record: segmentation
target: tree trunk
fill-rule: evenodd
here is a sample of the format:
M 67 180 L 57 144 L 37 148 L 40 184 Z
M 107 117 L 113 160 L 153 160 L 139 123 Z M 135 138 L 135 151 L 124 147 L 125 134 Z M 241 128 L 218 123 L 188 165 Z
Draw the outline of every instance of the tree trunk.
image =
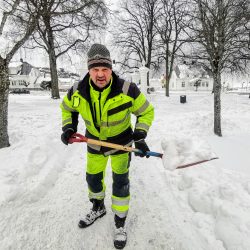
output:
M 165 94 L 168 98 L 169 96 L 169 85 L 170 79 L 167 72 L 166 73 L 166 81 L 165 85 L 166 83 L 165 88 Z
M 165 64 L 166 62 L 165 71 L 165 94 L 168 98 L 169 96 L 169 83 L 170 79 L 169 72 L 169 48 L 168 43 L 166 43 L 167 49 L 166 47 L 165 54 Z
M 50 48 L 49 51 L 50 73 L 51 71 L 51 94 L 53 99 L 60 99 L 58 84 L 57 64 L 56 61 L 57 60 L 55 52 L 53 36 L 53 33 L 51 29 L 48 29 L 48 43 Z
M 50 65 L 51 77 L 51 97 L 54 99 L 60 99 L 58 84 L 58 77 L 57 70 L 56 57 L 54 53 L 50 53 L 49 56 Z
M 149 76 L 149 70 L 147 73 L 147 83 L 148 89 L 150 87 Z
M 221 91 L 221 79 L 220 72 L 219 74 L 218 72 L 214 74 L 214 88 L 213 86 L 214 94 L 214 133 L 219 136 L 222 136 L 221 127 L 221 101 L 220 97 Z
M 8 101 L 9 85 L 8 68 L 8 64 L 7 64 L 5 59 L 3 59 L 0 55 L 0 149 L 6 147 L 10 146 L 8 134 Z

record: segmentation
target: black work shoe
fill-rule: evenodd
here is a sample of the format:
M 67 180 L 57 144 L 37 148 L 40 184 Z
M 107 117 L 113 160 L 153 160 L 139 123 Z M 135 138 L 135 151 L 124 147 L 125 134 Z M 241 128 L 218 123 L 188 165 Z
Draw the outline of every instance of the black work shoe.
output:
M 115 248 L 118 249 L 123 249 L 125 247 L 127 240 L 127 234 L 125 228 L 126 227 L 121 227 L 119 228 L 115 228 L 114 243 Z
M 121 218 L 116 215 L 115 216 L 115 224 L 114 241 L 114 245 L 116 249 L 123 249 L 125 247 L 127 240 L 127 235 L 125 227 L 125 223 L 126 217 L 122 218 Z
M 86 215 L 84 219 L 80 220 L 78 224 L 79 228 L 85 228 L 93 224 L 97 219 L 103 217 L 106 213 L 106 209 L 103 200 L 101 201 L 96 200 L 92 200 L 93 204 L 93 206 L 89 213 Z

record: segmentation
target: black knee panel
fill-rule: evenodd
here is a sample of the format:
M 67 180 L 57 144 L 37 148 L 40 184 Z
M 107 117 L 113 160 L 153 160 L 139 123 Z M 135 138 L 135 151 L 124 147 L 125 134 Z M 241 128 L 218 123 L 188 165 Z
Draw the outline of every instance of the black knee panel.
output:
M 129 191 L 129 174 L 128 172 L 124 174 L 117 174 L 113 172 L 113 195 L 119 197 L 125 197 L 129 196 L 130 192 Z
M 89 189 L 94 193 L 97 193 L 102 191 L 103 190 L 103 186 L 102 182 L 103 178 L 103 172 L 99 172 L 101 173 L 93 174 L 86 173 L 86 180 L 88 184 Z

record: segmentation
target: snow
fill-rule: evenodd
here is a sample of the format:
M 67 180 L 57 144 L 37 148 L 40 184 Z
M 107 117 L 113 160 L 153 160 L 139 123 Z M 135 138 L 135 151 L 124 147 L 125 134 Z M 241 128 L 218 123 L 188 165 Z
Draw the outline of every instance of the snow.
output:
M 217 157 L 214 153 L 212 153 L 210 148 L 206 141 L 202 140 L 198 137 L 196 137 L 184 138 L 182 137 L 178 138 L 179 137 L 172 139 L 163 139 L 162 142 L 162 149 L 164 150 L 163 161 L 163 165 L 166 169 L 170 170 L 174 170 L 181 166 L 183 166 L 186 164 L 193 163 L 214 158 L 218 158 Z
M 9 68 L 14 68 L 21 67 L 22 66 L 22 62 L 20 61 L 13 61 L 9 63 Z
M 170 98 L 165 97 L 162 90 L 150 95 L 149 99 L 155 107 L 155 120 L 147 138 L 149 149 L 165 153 L 163 159 L 153 157 L 147 158 L 133 157 L 130 168 L 131 192 L 131 204 L 127 222 L 128 241 L 125 249 L 208 250 L 250 250 L 250 160 L 249 156 L 250 146 L 250 100 L 247 95 L 222 94 L 222 137 L 215 136 L 213 132 L 213 95 L 207 92 L 198 92 L 172 93 Z M 112 241 L 114 225 L 111 204 L 112 173 L 108 165 L 105 179 L 107 188 L 105 201 L 108 214 L 87 229 L 78 229 L 77 222 L 89 209 L 92 205 L 88 202 L 87 187 L 85 179 L 86 144 L 63 145 L 60 140 L 61 128 L 61 115 L 59 107 L 61 100 L 52 100 L 48 92 L 31 92 L 31 95 L 9 95 L 9 132 L 11 147 L 0 149 L 0 249 L 110 249 L 114 249 Z M 219 159 L 182 169 L 176 169 L 177 166 L 218 156 Z M 187 94 L 187 103 L 181 104 L 179 99 L 182 94 Z M 81 121 L 78 132 L 84 132 L 84 127 Z

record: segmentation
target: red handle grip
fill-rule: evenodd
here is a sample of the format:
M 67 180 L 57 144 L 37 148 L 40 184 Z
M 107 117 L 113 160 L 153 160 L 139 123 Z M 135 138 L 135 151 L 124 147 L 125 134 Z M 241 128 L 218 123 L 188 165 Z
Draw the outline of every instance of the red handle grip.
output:
M 78 133 L 74 133 L 69 139 L 68 143 L 71 144 L 75 142 L 87 142 L 88 140 L 88 138 Z

